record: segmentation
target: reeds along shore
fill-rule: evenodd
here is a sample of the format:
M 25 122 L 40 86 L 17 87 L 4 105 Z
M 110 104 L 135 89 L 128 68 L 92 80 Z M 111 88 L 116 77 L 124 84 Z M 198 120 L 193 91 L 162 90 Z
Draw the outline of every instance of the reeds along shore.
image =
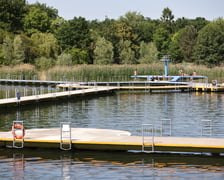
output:
M 65 66 L 56 66 L 46 71 L 37 70 L 34 66 L 27 64 L 12 67 L 8 66 L 4 66 L 0 67 L 0 79 L 14 79 L 51 80 L 76 81 L 74 82 L 83 81 L 127 81 L 132 80 L 131 75 L 134 75 L 135 70 L 138 75 L 164 75 L 164 67 L 163 63 L 159 62 L 159 63 L 148 64 L 134 65 L 87 65 Z M 169 75 L 179 75 L 179 71 L 182 70 L 182 72 L 189 75 L 195 72 L 199 75 L 208 76 L 208 80 L 216 79 L 219 81 L 224 81 L 224 67 L 219 67 L 209 68 L 205 66 L 200 65 L 182 64 L 175 64 L 169 63 Z

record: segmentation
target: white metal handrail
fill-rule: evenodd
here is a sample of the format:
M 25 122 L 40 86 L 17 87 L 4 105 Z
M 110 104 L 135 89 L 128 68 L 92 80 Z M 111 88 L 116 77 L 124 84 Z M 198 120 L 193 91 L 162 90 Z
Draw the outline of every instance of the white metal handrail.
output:
M 72 146 L 71 135 L 71 123 L 69 122 L 61 122 L 60 129 L 60 149 L 65 150 L 71 150 Z
M 154 128 L 153 124 L 142 124 L 142 152 L 145 152 L 145 148 L 151 148 L 151 152 L 154 152 Z M 151 145 L 146 145 L 149 144 Z
M 12 131 L 13 139 L 13 143 L 12 147 L 15 148 L 23 148 L 24 146 L 24 142 L 25 130 L 23 125 L 23 121 L 13 121 Z M 20 134 L 17 134 L 18 133 Z

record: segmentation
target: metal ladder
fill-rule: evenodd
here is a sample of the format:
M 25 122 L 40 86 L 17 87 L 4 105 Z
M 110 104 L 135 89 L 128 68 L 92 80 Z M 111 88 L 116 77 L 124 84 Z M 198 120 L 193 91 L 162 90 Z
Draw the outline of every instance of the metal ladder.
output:
M 60 149 L 63 150 L 71 150 L 72 146 L 71 135 L 71 123 L 69 122 L 61 122 L 60 127 Z
M 16 148 L 23 148 L 24 146 L 24 141 L 25 129 L 21 129 L 20 132 L 21 130 L 23 131 L 21 137 L 22 138 L 16 138 L 15 134 L 16 136 L 16 131 L 19 131 L 14 128 L 18 125 L 19 125 L 23 127 L 23 121 L 13 121 L 13 126 L 14 130 L 12 130 L 15 135 L 13 135 L 13 146 L 11 147 Z
M 211 136 L 212 134 L 212 120 L 201 120 L 201 136 Z
M 151 152 L 154 152 L 154 128 L 153 124 L 142 124 L 142 152 L 145 152 L 145 148 L 151 148 Z M 151 145 L 146 145 L 149 144 Z M 147 139 L 146 137 L 147 135 Z

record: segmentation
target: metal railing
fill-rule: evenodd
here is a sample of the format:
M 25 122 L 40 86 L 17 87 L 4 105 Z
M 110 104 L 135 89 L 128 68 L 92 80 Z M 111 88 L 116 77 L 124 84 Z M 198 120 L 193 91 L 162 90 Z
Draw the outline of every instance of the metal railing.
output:
M 71 123 L 69 122 L 61 122 L 60 127 L 60 149 L 63 150 L 71 150 L 72 146 L 71 135 Z
M 13 143 L 12 147 L 15 148 L 23 148 L 24 146 L 24 142 L 25 130 L 23 126 L 23 121 L 13 121 L 12 131 L 13 137 Z
M 148 149 L 151 148 L 151 152 L 154 152 L 154 128 L 153 124 L 142 124 L 142 152 L 145 152 L 145 149 L 148 148 Z

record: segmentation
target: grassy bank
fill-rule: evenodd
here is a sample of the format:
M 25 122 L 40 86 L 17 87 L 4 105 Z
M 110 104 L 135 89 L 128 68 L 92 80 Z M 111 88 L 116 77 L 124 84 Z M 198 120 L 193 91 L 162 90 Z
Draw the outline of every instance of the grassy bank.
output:
M 0 79 L 30 79 L 53 80 L 59 80 L 76 81 L 74 82 L 83 81 L 125 81 L 134 80 L 129 76 L 133 75 L 136 69 L 138 75 L 164 75 L 164 66 L 161 62 L 147 65 L 79 65 L 68 67 L 57 66 L 50 69 L 46 71 L 39 71 L 33 66 L 25 64 L 23 65 L 12 67 L 0 67 Z M 206 68 L 208 67 L 202 65 L 198 66 L 189 64 L 173 64 L 169 63 L 169 75 L 179 75 L 178 71 L 181 70 L 187 74 L 191 74 L 195 71 L 198 75 L 209 76 L 209 81 L 213 79 L 217 79 L 219 81 L 224 81 L 224 67 Z

